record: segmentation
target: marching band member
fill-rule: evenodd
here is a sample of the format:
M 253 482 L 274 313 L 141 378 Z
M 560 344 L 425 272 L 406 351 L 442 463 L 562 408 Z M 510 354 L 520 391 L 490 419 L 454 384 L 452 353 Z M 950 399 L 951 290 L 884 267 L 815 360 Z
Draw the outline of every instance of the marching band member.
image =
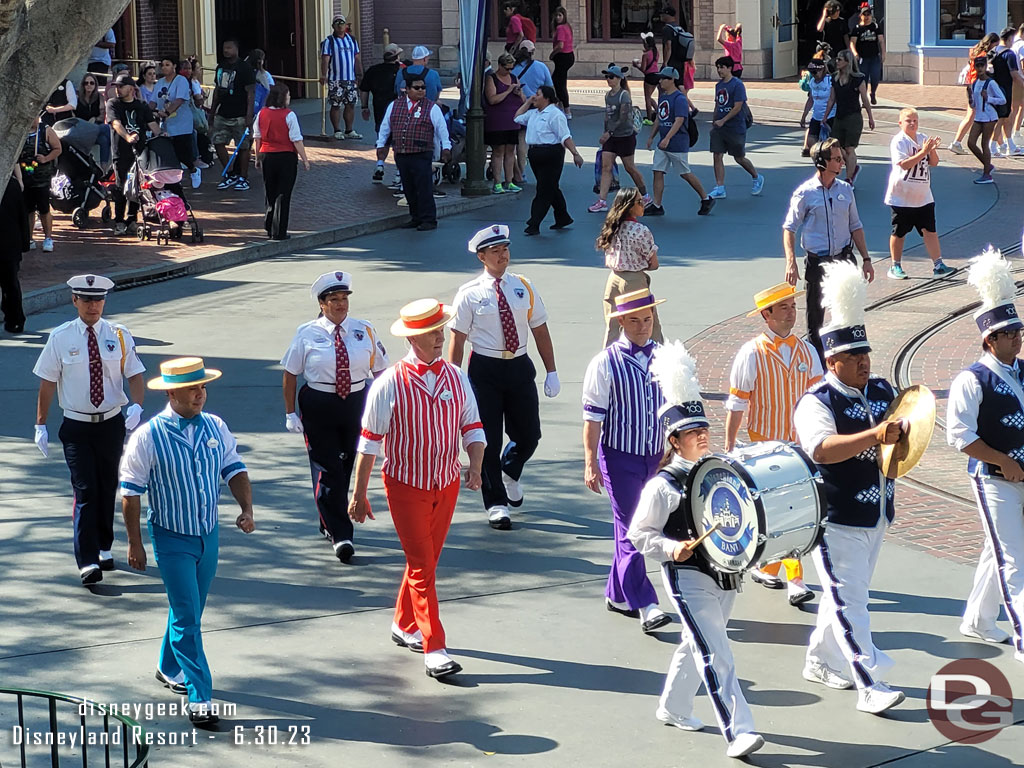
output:
M 655 717 L 662 722 L 691 732 L 703 729 L 703 723 L 692 714 L 694 698 L 702 682 L 711 699 L 716 718 L 728 744 L 727 756 L 740 758 L 762 748 L 765 739 L 754 730 L 753 716 L 740 687 L 726 631 L 742 577 L 713 570 L 701 549 L 689 549 L 698 535 L 685 504 L 685 480 L 697 460 L 709 452 L 709 426 L 699 388 L 695 362 L 679 341 L 657 348 L 649 368 L 664 393 L 666 402 L 659 412 L 660 422 L 667 436 L 668 451 L 660 463 L 660 472 L 645 484 L 627 534 L 640 553 L 661 563 L 664 586 L 677 608 L 683 624 L 682 639 L 673 656 Z
M 280 363 L 284 367 L 283 386 L 287 430 L 300 434 L 304 432 L 310 464 L 315 505 L 319 514 L 320 530 L 332 543 L 336 557 L 343 563 L 349 562 L 354 553 L 352 522 L 347 513 L 349 488 L 366 396 L 366 383 L 390 365 L 385 349 L 371 323 L 349 316 L 349 298 L 352 292 L 352 275 L 341 270 L 320 275 L 311 286 L 311 294 L 318 301 L 321 313 L 319 317 L 300 326 Z M 297 378 L 301 373 L 306 381 L 297 395 L 302 419 L 295 412 Z
M 169 602 L 169 613 L 155 678 L 174 693 L 188 697 L 187 715 L 194 726 L 211 726 L 220 719 L 212 702 L 212 675 L 203 646 L 201 624 L 209 590 L 217 568 L 219 549 L 219 525 L 218 504 L 221 480 L 227 483 L 241 510 L 234 523 L 246 534 L 254 530 L 251 486 L 246 468 L 237 451 L 236 440 L 220 417 L 202 412 L 207 399 L 206 384 L 222 376 L 219 370 L 207 369 L 202 358 L 189 357 L 161 363 L 161 376 L 147 383 L 150 389 L 167 391 L 168 403 L 165 409 L 138 429 L 129 441 L 120 470 L 123 516 L 128 536 L 128 562 L 131 567 L 145 572 L 147 557 L 141 534 L 141 494 L 148 493 L 148 528 L 154 554 Z
M 799 400 L 793 420 L 801 446 L 818 466 L 826 489 L 828 522 L 821 545 L 812 552 L 823 593 L 806 656 L 803 678 L 837 689 L 858 688 L 857 710 L 877 714 L 905 700 L 904 692 L 889 688 L 881 679 L 894 665 L 891 658 L 873 645 L 868 608 L 870 582 L 887 528 L 894 516 L 894 481 L 886 479 L 876 461 L 879 444 L 896 444 L 904 430 L 900 420 L 878 421 L 897 394 L 884 378 L 870 374 L 870 348 L 864 325 L 867 284 L 857 266 L 846 261 L 825 265 L 821 302 L 831 310 L 830 324 L 820 330 L 828 373 Z M 844 670 L 852 670 L 852 681 Z
M 766 331 L 742 346 L 733 363 L 730 378 L 730 394 L 726 404 L 726 452 L 733 451 L 745 411 L 747 415 L 747 432 L 751 442 L 772 441 L 796 442 L 797 438 L 792 421 L 792 415 L 798 399 L 810 386 L 822 379 L 823 373 L 818 354 L 810 344 L 792 333 L 797 317 L 796 298 L 804 294 L 786 282 L 757 293 L 754 298 L 756 307 L 748 316 L 761 315 L 767 326 Z M 778 575 L 781 566 L 786 568 L 789 604 L 796 606 L 813 599 L 813 594 L 803 582 L 803 568 L 799 559 L 786 559 L 751 571 L 751 578 L 769 589 L 782 589 L 784 585 Z
M 622 331 L 620 338 L 597 354 L 589 364 L 583 383 L 585 485 L 599 495 L 602 487 L 607 489 L 613 515 L 615 553 L 605 592 L 607 610 L 640 619 L 642 632 L 648 633 L 671 622 L 671 618 L 659 609 L 657 594 L 647 576 L 644 559 L 626 535 L 643 485 L 656 473 L 663 451 L 664 441 L 657 414 L 664 401 L 660 388 L 648 373 L 651 356 L 658 344 L 651 339 L 655 306 L 666 300 L 656 300 L 649 290 L 643 289 L 616 297 L 616 311 L 609 316 L 618 318 Z
M 372 469 L 383 444 L 385 456 L 382 473 L 389 510 L 407 560 L 392 626 L 392 639 L 397 645 L 425 654 L 426 675 L 437 679 L 459 672 L 463 668 L 447 654 L 445 633 L 440 621 L 434 574 L 458 499 L 460 474 L 459 436 L 470 457 L 466 486 L 473 491 L 481 489 L 481 467 L 486 441 L 471 383 L 466 373 L 442 359 L 445 326 L 454 319 L 454 311 L 432 299 L 420 299 L 404 306 L 390 333 L 409 339 L 410 353 L 375 380 L 367 396 L 356 466 L 356 485 L 348 512 L 357 524 L 374 517 L 366 494 Z
M 983 306 L 973 315 L 982 334 L 983 353 L 980 360 L 957 375 L 950 388 L 947 421 L 947 441 L 969 457 L 968 469 L 986 538 L 960 629 L 961 634 L 996 643 L 1005 642 L 1010 636 L 996 625 L 1001 601 L 1012 625 L 1015 658 L 1024 663 L 1024 538 L 1024 468 L 1020 462 L 1024 457 L 1024 391 L 1020 382 L 1024 369 L 1019 358 L 1023 324 L 1012 301 L 1017 289 L 1008 263 L 997 250 L 989 249 L 972 262 L 967 281 L 978 290 Z
M 560 391 L 546 309 L 540 296 L 526 277 L 506 271 L 510 260 L 508 225 L 493 225 L 476 232 L 467 247 L 485 265 L 483 274 L 460 287 L 454 301 L 455 315 L 447 358 L 456 366 L 462 366 L 467 338 L 472 348 L 468 369 L 487 440 L 483 462 L 482 495 L 490 526 L 501 531 L 510 529 L 509 507 L 522 506 L 524 495 L 520 482 L 524 466 L 536 450 L 541 434 L 535 368 L 527 353 L 527 334 L 531 331 L 547 373 L 544 386 L 545 395 L 552 399 Z M 502 450 L 504 432 L 508 434 L 509 444 Z
M 137 355 L 134 339 L 125 327 L 102 319 L 107 292 L 115 286 L 107 276 L 77 275 L 67 281 L 78 317 L 53 329 L 32 371 L 40 379 L 34 441 L 45 458 L 49 453 L 47 417 L 55 392 L 65 417 L 58 432 L 73 487 L 74 550 L 82 584 L 87 586 L 102 581 L 102 571 L 113 571 L 113 521 L 118 472 L 126 432 L 135 428 L 141 419 L 144 390 L 142 374 L 145 369 Z M 123 390 L 127 379 L 132 404 Z

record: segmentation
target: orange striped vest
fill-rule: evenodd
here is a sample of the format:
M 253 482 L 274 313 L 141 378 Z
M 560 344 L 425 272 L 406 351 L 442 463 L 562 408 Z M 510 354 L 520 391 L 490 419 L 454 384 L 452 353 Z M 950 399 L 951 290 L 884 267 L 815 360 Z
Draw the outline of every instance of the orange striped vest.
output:
M 796 442 L 797 438 L 793 424 L 793 413 L 799 399 L 810 386 L 821 378 L 812 374 L 816 351 L 806 342 L 796 337 L 788 368 L 774 341 L 764 333 L 755 339 L 757 374 L 756 383 L 749 397 L 749 407 L 747 413 L 747 427 L 752 441 L 773 440 Z

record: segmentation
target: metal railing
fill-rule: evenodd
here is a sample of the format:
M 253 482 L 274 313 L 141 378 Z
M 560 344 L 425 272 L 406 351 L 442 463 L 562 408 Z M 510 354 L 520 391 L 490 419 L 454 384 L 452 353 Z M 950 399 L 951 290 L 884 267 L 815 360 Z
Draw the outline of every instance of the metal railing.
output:
M 75 752 L 80 751 L 81 768 L 89 768 L 89 746 L 93 746 L 92 754 L 102 761 L 95 764 L 109 767 L 120 764 L 124 768 L 143 768 L 149 765 L 150 747 L 147 742 L 146 732 L 138 722 L 131 718 L 117 713 L 110 713 L 101 705 L 82 698 L 51 692 L 24 689 L 0 688 L 0 697 L 12 697 L 16 699 L 17 723 L 4 723 L 0 717 L 0 727 L 4 732 L 12 734 L 12 746 L 18 748 L 21 768 L 27 768 L 28 746 L 49 746 L 51 768 L 60 768 L 63 748 L 65 758 L 76 757 Z M 26 698 L 46 700 L 46 728 L 26 726 Z M 74 704 L 74 724 L 69 726 L 66 719 L 62 730 L 57 703 Z M 68 734 L 77 733 L 79 737 L 69 744 Z M 134 757 L 130 756 L 130 745 L 134 745 Z M 0 702 L 0 715 L 6 708 Z M 1 765 L 4 757 L 0 755 Z M 66 708 L 62 713 L 67 716 Z

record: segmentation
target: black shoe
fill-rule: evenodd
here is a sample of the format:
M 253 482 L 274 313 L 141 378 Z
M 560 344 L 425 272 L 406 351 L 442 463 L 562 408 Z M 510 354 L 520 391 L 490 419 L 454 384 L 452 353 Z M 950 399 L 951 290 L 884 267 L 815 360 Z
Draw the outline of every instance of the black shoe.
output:
M 278 237 L 272 237 L 268 238 L 273 241 L 283 241 L 291 239 L 291 234 L 286 234 Z
M 420 222 L 416 221 L 410 221 L 400 225 L 399 229 L 400 228 L 405 229 L 414 229 L 419 228 Z
M 752 569 L 749 573 L 753 581 L 769 589 L 784 589 L 786 586 L 784 581 L 780 578 L 763 572 L 758 569 Z
M 593 193 L 596 194 L 600 194 L 600 188 L 599 184 L 595 184 L 593 187 Z
M 570 226 L 575 222 L 571 218 L 566 221 L 562 222 L 556 222 L 549 227 L 549 229 L 554 230 L 561 230 L 566 228 Z
M 644 633 L 649 633 L 668 624 L 670 624 L 672 620 L 670 615 L 664 613 L 656 617 L 641 623 L 641 628 Z
M 698 213 L 699 216 L 705 216 L 709 214 L 716 202 L 714 198 L 707 197 L 701 200 L 701 204 Z
M 332 541 L 332 536 L 321 523 L 319 530 L 319 534 L 323 537 L 329 541 Z
M 158 668 L 155 673 L 155 677 L 164 687 L 169 689 L 172 692 L 179 695 L 188 695 L 188 690 L 184 683 L 175 682 L 169 678 Z
M 189 704 L 187 707 L 188 717 L 191 724 L 199 728 L 208 728 L 216 725 L 219 721 L 219 716 L 208 711 L 204 712 L 197 710 L 193 710 Z
M 871 94 L 870 97 L 870 103 L 873 105 L 877 105 L 877 100 L 875 94 Z
M 107 559 L 100 559 L 99 564 L 101 571 L 114 571 L 116 567 L 113 558 Z
M 4 328 L 7 332 L 15 334 L 24 332 L 24 324 L 5 324 Z
M 810 156 L 810 150 L 807 148 L 803 148 L 801 152 L 801 156 L 805 158 L 811 157 Z
M 798 606 L 804 603 L 812 600 L 814 596 L 812 591 L 807 590 L 802 592 L 790 595 L 788 599 L 791 606 Z
M 463 667 L 457 662 L 452 660 L 436 668 L 426 668 L 426 676 L 437 679 L 461 672 Z
M 431 231 L 436 230 L 438 226 L 436 222 L 422 222 L 416 227 L 417 231 Z
M 644 216 L 664 216 L 665 212 L 663 206 L 656 205 L 651 203 L 645 207 L 644 212 Z
M 377 167 L 373 174 L 372 181 L 375 183 L 382 183 L 384 178 L 384 171 L 383 167 Z
M 406 648 L 415 653 L 424 653 L 423 646 L 421 641 L 416 641 L 408 642 L 395 632 L 392 632 L 391 638 L 398 646 Z
M 610 185 L 609 188 L 610 191 L 616 191 L 620 189 L 620 184 L 617 180 L 613 180 Z
M 528 226 L 524 229 L 524 235 L 529 236 L 535 236 L 540 234 L 539 228 Z
M 88 586 L 100 582 L 103 578 L 101 570 L 97 567 L 94 567 L 82 574 L 81 575 L 81 582 L 83 586 Z
M 344 540 L 335 545 L 335 556 L 343 563 L 349 563 L 355 552 L 354 547 L 350 541 Z
M 639 610 L 624 610 L 614 606 L 611 602 L 606 599 L 606 609 L 611 612 L 617 613 L 632 618 L 639 618 Z

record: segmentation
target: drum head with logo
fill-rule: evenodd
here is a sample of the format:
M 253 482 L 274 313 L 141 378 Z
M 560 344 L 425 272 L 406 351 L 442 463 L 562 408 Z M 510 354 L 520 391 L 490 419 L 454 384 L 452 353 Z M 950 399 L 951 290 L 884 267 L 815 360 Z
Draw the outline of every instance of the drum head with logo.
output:
M 720 528 L 702 541 L 700 547 L 714 567 L 727 573 L 740 573 L 756 563 L 763 545 L 761 534 L 765 526 L 763 513 L 760 505 L 750 492 L 756 487 L 741 465 L 726 456 L 711 455 L 698 462 L 687 478 L 687 504 L 694 530 L 700 535 L 709 530 L 718 522 Z

